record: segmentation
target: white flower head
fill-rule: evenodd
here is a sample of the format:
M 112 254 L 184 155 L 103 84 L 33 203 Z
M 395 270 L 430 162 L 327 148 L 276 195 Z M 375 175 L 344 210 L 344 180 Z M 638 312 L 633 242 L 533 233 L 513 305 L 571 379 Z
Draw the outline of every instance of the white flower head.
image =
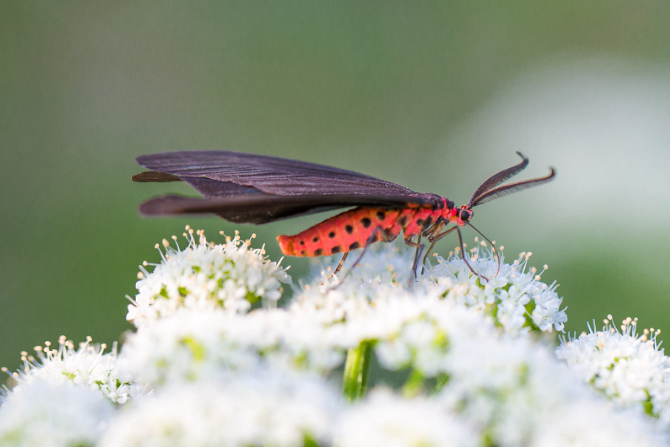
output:
M 245 375 L 226 375 L 206 381 L 167 387 L 140 401 L 120 414 L 112 423 L 105 437 L 100 443 L 101 447 L 165 446 L 186 445 L 196 447 L 223 446 L 239 447 L 269 445 L 283 447 L 301 446 L 308 440 L 315 444 L 331 439 L 331 426 L 339 411 L 339 394 L 324 381 L 308 375 L 291 375 L 267 370 Z
M 504 262 L 503 247 L 497 249 L 500 256 L 500 267 L 498 271 L 498 260 L 493 250 L 486 243 L 475 238 L 476 246 L 464 254 L 470 265 L 480 276 L 473 274 L 466 264 L 458 247 L 445 258 L 437 256 L 437 264 L 426 271 L 421 280 L 424 287 L 435 286 L 448 299 L 476 308 L 493 317 L 496 323 L 511 335 L 524 334 L 531 330 L 548 331 L 563 331 L 567 316 L 564 309 L 560 308 L 562 300 L 555 291 L 557 285 L 554 281 L 551 285 L 541 282 L 541 276 L 547 268 L 546 264 L 540 273 L 535 267 L 528 267 L 528 262 L 532 253 L 523 251 L 511 265 Z
M 354 268 L 354 264 L 362 252 L 362 248 L 349 253 L 343 266 L 336 279 L 331 279 L 330 283 L 350 281 L 365 283 L 401 286 L 406 286 L 411 272 L 414 252 L 404 244 L 392 243 L 376 243 L 369 246 L 360 262 Z M 312 265 L 307 283 L 312 285 L 323 282 L 332 275 L 336 266 L 342 257 L 337 255 L 316 258 Z
M 402 447 L 426 446 L 435 447 L 474 447 L 478 444 L 474 433 L 466 421 L 447 411 L 439 404 L 426 398 L 402 399 L 395 395 L 390 390 L 382 389 L 373 391 L 366 401 L 347 410 L 343 415 L 338 425 L 334 443 L 335 447 L 367 447 L 371 446 Z
M 155 386 L 173 382 L 202 380 L 225 371 L 250 371 L 257 367 L 261 360 L 259 350 L 263 346 L 253 335 L 253 331 L 263 330 L 253 325 L 253 316 L 227 312 L 219 308 L 210 310 L 181 308 L 170 315 L 157 320 L 151 324 L 140 326 L 135 333 L 129 334 L 119 357 L 119 366 L 143 383 Z
M 264 248 L 250 249 L 251 239 L 242 242 L 237 231 L 234 238 L 227 237 L 224 244 L 216 244 L 207 241 L 202 230 L 197 231 L 198 241 L 196 243 L 192 228 L 187 226 L 184 235 L 188 243 L 185 249 L 173 248 L 167 240 L 163 239 L 164 252 L 160 251 L 162 260 L 150 274 L 142 265 L 136 286 L 138 293 L 128 308 L 127 319 L 138 327 L 146 322 L 172 314 L 180 307 L 210 309 L 218 307 L 235 312 L 247 312 L 253 303 L 262 299 L 269 306 L 275 306 L 283 291 L 281 283 L 290 283 L 291 279 L 279 263 L 269 261 L 265 254 Z M 172 236 L 176 244 L 178 237 Z M 156 243 L 156 248 L 160 250 L 160 245 Z
M 443 364 L 443 370 L 448 380 L 437 396 L 447 406 L 473 423 L 488 442 L 495 445 L 588 445 L 589 440 L 597 439 L 600 433 L 607 431 L 609 436 L 601 438 L 616 442 L 608 445 L 630 445 L 631 440 L 637 439 L 637 445 L 654 445 L 660 435 L 643 414 L 627 414 L 628 423 L 622 424 L 619 412 L 575 377 L 552 356 L 549 348 L 527 337 L 511 337 L 500 333 L 500 329 L 492 325 L 479 324 L 476 331 L 453 331 L 449 333 L 449 348 Z M 561 433 L 562 443 L 547 444 L 546 432 Z M 586 424 L 582 421 L 589 413 L 593 414 Z M 566 415 L 582 415 L 578 417 L 566 417 Z
M 310 370 L 323 373 L 334 369 L 343 362 L 346 350 L 343 346 L 344 340 L 336 333 L 330 332 L 316 321 L 283 309 L 256 309 L 247 314 L 230 313 L 220 309 L 207 310 L 182 308 L 177 310 L 174 314 L 138 328 L 137 332 L 129 335 L 119 357 L 120 366 L 141 382 L 153 385 L 160 385 L 177 381 L 198 381 L 222 372 L 248 372 L 269 364 L 280 369 Z
M 431 266 L 421 266 L 417 269 L 418 281 L 407 292 L 415 296 L 434 288 L 446 298 L 479 310 L 494 318 L 495 322 L 509 334 L 514 335 L 524 334 L 531 330 L 544 331 L 562 331 L 567 320 L 565 309 L 560 308 L 562 299 L 556 294 L 556 282 L 549 285 L 540 280 L 548 265 L 538 272 L 536 268 L 527 266 L 532 253 L 524 252 L 511 264 L 504 263 L 503 246 L 497 249 L 500 256 L 500 270 L 497 256 L 489 244 L 475 237 L 475 247 L 465 253 L 468 263 L 479 275 L 475 275 L 466 264 L 458 247 L 443 258 L 434 254 L 438 264 Z M 330 257 L 313 269 L 311 286 L 321 290 L 328 289 L 342 282 L 341 286 L 351 290 L 352 282 L 359 290 L 359 294 L 367 289 L 368 298 L 378 294 L 377 286 L 407 288 L 414 255 L 414 250 L 399 249 L 397 244 L 375 244 L 366 253 L 363 259 L 355 268 L 351 269 L 352 260 L 347 262 L 337 278 L 329 278 L 337 261 L 336 257 Z M 343 276 L 350 271 L 348 278 Z
M 11 393 L 0 408 L 0 445 L 22 447 L 66 447 L 93 446 L 100 437 L 113 413 L 113 407 L 109 400 L 102 397 L 100 393 L 89 388 L 54 384 L 50 382 L 41 381 L 25 385 L 21 393 Z
M 57 385 L 73 385 L 97 390 L 104 396 L 115 403 L 123 404 L 129 399 L 142 393 L 144 386 L 135 383 L 131 376 L 119 369 L 117 363 L 117 345 L 115 341 L 110 352 L 105 353 L 106 344 L 92 344 L 92 340 L 89 336 L 76 350 L 73 342 L 62 335 L 58 343 L 58 348 L 52 348 L 51 342 L 46 342 L 44 347 L 40 346 L 35 347 L 37 358 L 24 351 L 20 354 L 23 362 L 23 369 L 10 374 L 17 383 L 11 391 L 5 390 L 9 394 L 21 394 L 25 387 L 36 382 L 45 382 Z
M 626 318 L 618 329 L 614 323 L 610 314 L 602 330 L 595 331 L 595 321 L 588 333 L 583 333 L 577 338 L 563 338 L 561 344 L 555 351 L 558 358 L 565 361 L 569 368 L 577 373 L 583 380 L 602 392 L 620 407 L 636 407 L 640 410 L 658 418 L 662 426 L 666 428 L 670 427 L 670 358 L 664 355 L 657 338 L 661 330 L 645 329 L 641 337 L 637 332 L 637 319 Z

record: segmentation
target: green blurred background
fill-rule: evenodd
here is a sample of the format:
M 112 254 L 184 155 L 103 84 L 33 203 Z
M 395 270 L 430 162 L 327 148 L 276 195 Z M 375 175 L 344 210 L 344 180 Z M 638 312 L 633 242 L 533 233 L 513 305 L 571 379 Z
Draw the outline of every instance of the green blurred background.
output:
M 489 175 L 518 161 L 514 151 L 521 150 L 532 159 L 526 177 L 544 175 L 549 164 L 558 168 L 558 179 L 552 184 L 478 207 L 474 223 L 513 257 L 520 251 L 534 251 L 533 265 L 550 264 L 544 280 L 557 280 L 568 311 L 568 329 L 581 331 L 592 318 L 638 316 L 642 325 L 670 329 L 670 298 L 666 289 L 670 242 L 666 229 L 670 220 L 670 3 L 613 1 L 399 2 L 324 1 L 238 2 L 4 0 L 0 6 L 0 334 L 0 365 L 17 368 L 19 352 L 64 334 L 78 342 L 88 335 L 108 344 L 127 330 L 125 294 L 133 295 L 138 263 L 159 259 L 153 243 L 182 231 L 186 223 L 215 235 L 221 229 L 231 232 L 236 226 L 216 219 L 142 219 L 135 211 L 142 200 L 166 192 L 191 193 L 186 186 L 133 184 L 129 177 L 141 169 L 132 161 L 139 154 L 186 149 L 224 149 L 296 158 L 361 171 L 422 191 L 442 194 L 458 202 L 466 202 L 476 186 Z M 280 257 L 274 236 L 300 231 L 319 219 L 313 216 L 260 227 L 239 227 L 243 237 L 256 231 L 274 259 Z M 308 267 L 306 261 L 289 260 L 297 277 Z M 438 247 L 443 253 L 456 243 L 449 239 Z

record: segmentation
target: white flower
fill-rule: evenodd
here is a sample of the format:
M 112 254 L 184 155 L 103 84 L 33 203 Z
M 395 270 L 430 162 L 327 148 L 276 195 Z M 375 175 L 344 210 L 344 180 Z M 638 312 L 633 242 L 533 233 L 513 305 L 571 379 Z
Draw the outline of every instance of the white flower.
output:
M 258 309 L 246 314 L 229 313 L 219 309 L 208 311 L 196 309 L 179 309 L 173 315 L 160 319 L 149 325 L 141 326 L 136 333 L 129 335 L 119 358 L 119 365 L 143 383 L 158 385 L 178 380 L 197 381 L 222 371 L 251 371 L 264 364 L 271 364 L 279 368 L 283 368 L 324 372 L 334 369 L 343 362 L 345 349 L 342 345 L 345 341 L 339 335 L 339 331 L 329 332 L 318 322 L 303 316 L 297 316 L 283 309 Z
M 11 393 L 0 408 L 0 445 L 22 447 L 71 447 L 94 446 L 112 415 L 112 404 L 101 396 L 99 392 L 84 387 L 61 385 L 41 381 L 24 386 L 21 393 Z
M 253 319 L 248 316 L 244 318 L 238 314 L 226 312 L 217 308 L 211 310 L 180 308 L 173 314 L 162 318 L 149 325 L 140 326 L 136 333 L 129 334 L 119 357 L 119 366 L 143 383 L 158 385 L 176 381 L 189 380 L 193 381 L 213 376 L 222 371 L 251 370 L 256 367 L 260 361 L 258 350 L 263 345 L 250 336 L 254 328 Z M 243 341 L 240 345 L 234 342 L 238 337 Z
M 368 447 L 373 446 L 396 447 L 413 447 L 417 446 L 434 447 L 466 447 L 478 445 L 476 437 L 466 421 L 447 411 L 437 403 L 423 398 L 408 400 L 399 398 L 387 390 L 375 390 L 365 402 L 355 406 L 345 412 L 338 426 L 334 443 L 335 447 Z
M 119 369 L 117 363 L 117 346 L 115 341 L 110 352 L 105 353 L 106 345 L 93 345 L 89 336 L 85 342 L 79 344 L 79 348 L 75 350 L 73 342 L 62 335 L 59 339 L 58 349 L 52 349 L 50 341 L 43 346 L 34 347 L 38 357 L 29 356 L 27 352 L 22 352 L 21 358 L 24 363 L 23 369 L 11 374 L 18 384 L 8 393 L 13 394 L 21 393 L 26 386 L 40 381 L 58 385 L 65 384 L 71 384 L 97 390 L 113 402 L 123 404 L 130 398 L 141 394 L 144 387 L 135 383 L 130 376 Z
M 413 262 L 413 251 L 407 249 L 406 244 L 388 243 L 378 243 L 370 245 L 360 263 L 352 270 L 353 265 L 363 250 L 356 250 L 349 253 L 346 262 L 337 276 L 340 281 L 348 281 L 371 282 L 381 284 L 407 285 Z M 333 273 L 335 266 L 339 263 L 341 255 L 316 258 L 313 263 L 307 282 L 311 284 L 322 281 Z M 350 271 L 350 277 L 345 277 L 346 273 Z
M 593 399 L 582 399 L 574 405 L 564 405 L 559 407 L 547 418 L 538 423 L 532 446 L 543 447 L 612 447 L 617 446 L 628 447 L 632 446 L 649 447 L 668 446 L 668 435 L 655 430 L 648 421 L 635 412 L 627 411 L 614 411 L 599 400 Z
M 307 375 L 287 375 L 266 371 L 246 376 L 225 375 L 195 384 L 181 384 L 165 388 L 127 408 L 113 421 L 99 447 L 168 446 L 178 445 L 195 447 L 236 446 L 242 447 L 270 445 L 280 447 L 302 446 L 305 441 L 322 442 L 331 438 L 330 428 L 339 411 L 339 395 L 323 381 Z
M 618 405 L 624 407 L 636 407 L 651 415 L 659 417 L 661 425 L 667 429 L 670 425 L 670 358 L 665 355 L 657 340 L 660 330 L 655 331 L 646 329 L 641 337 L 637 333 L 637 319 L 628 318 L 623 321 L 620 330 L 612 323 L 612 319 L 609 315 L 602 331 L 595 331 L 595 326 L 575 339 L 564 340 L 556 350 L 556 356 L 565 361 L 567 365 L 581 376 L 583 380 L 604 393 Z
M 547 266 L 539 274 L 534 267 L 528 269 L 528 261 L 532 253 L 522 253 L 511 265 L 504 263 L 504 257 L 500 248 L 500 271 L 495 253 L 482 241 L 466 255 L 468 261 L 476 272 L 488 279 L 482 278 L 473 274 L 459 255 L 458 249 L 450 253 L 447 259 L 437 257 L 438 263 L 426 271 L 421 280 L 423 287 L 435 286 L 448 299 L 473 307 L 492 316 L 505 332 L 512 335 L 521 335 L 532 329 L 543 331 L 562 331 L 567 318 L 565 311 L 560 309 L 562 299 L 555 292 L 557 284 L 548 285 L 540 281 L 542 275 Z
M 628 414 L 624 417 L 609 405 L 607 401 L 591 391 L 558 362 L 553 357 L 548 347 L 524 337 L 501 336 L 493 325 L 483 320 L 477 322 L 470 313 L 459 315 L 460 329 L 448 332 L 449 348 L 442 367 L 448 379 L 438 396 L 447 407 L 459 412 L 462 416 L 476 425 L 479 432 L 495 445 L 506 446 L 543 446 L 549 443 L 547 433 L 560 434 L 563 444 L 556 442 L 549 445 L 585 445 L 605 431 L 609 434 L 604 439 L 615 445 L 627 446 L 635 439 L 635 445 L 657 445 L 661 436 L 644 414 Z
M 502 275 L 492 278 L 490 286 L 481 287 L 468 271 L 457 270 L 455 258 L 452 264 L 442 264 L 454 269 L 456 276 L 438 278 L 434 267 L 424 281 L 409 289 L 393 275 L 379 275 L 366 268 L 357 269 L 341 284 L 338 278 L 328 279 L 325 273 L 311 285 L 304 286 L 286 309 L 259 309 L 246 313 L 226 312 L 219 307 L 193 307 L 178 309 L 149 325 L 142 325 L 135 334 L 129 336 L 122 353 L 123 364 L 138 380 L 155 385 L 168 382 L 176 378 L 195 380 L 206 377 L 214 371 L 234 371 L 251 370 L 259 364 L 268 362 L 285 367 L 327 372 L 342 364 L 347 351 L 366 341 L 373 342 L 376 354 L 384 367 L 394 370 L 410 367 L 418 370 L 427 377 L 433 377 L 444 371 L 450 333 L 461 330 L 462 325 L 454 315 L 460 315 L 466 306 L 493 322 L 495 318 L 486 310 L 499 305 L 498 320 L 510 332 L 512 317 L 516 318 L 514 325 L 518 329 L 532 317 L 526 311 L 533 295 L 532 286 L 541 289 L 546 297 L 550 288 L 504 264 L 502 270 L 510 270 L 511 283 Z M 396 249 L 392 247 L 375 251 L 372 261 L 377 264 L 387 259 L 399 260 Z M 497 261 L 487 258 L 488 263 L 497 268 Z M 458 277 L 466 278 L 458 283 Z
M 184 250 L 172 248 L 166 239 L 162 242 L 166 253 L 161 252 L 162 261 L 150 274 L 143 266 L 136 286 L 138 293 L 128 308 L 127 319 L 139 327 L 146 322 L 172 314 L 179 307 L 210 309 L 219 307 L 236 312 L 247 312 L 253 303 L 262 299 L 273 305 L 280 299 L 282 291 L 281 283 L 290 283 L 291 280 L 279 263 L 270 262 L 265 255 L 265 249 L 249 249 L 251 239 L 243 242 L 237 233 L 234 238 L 227 237 L 225 244 L 208 243 L 202 230 L 198 230 L 199 242 L 195 242 L 192 229 L 187 227 L 188 233 L 183 233 L 189 243 Z

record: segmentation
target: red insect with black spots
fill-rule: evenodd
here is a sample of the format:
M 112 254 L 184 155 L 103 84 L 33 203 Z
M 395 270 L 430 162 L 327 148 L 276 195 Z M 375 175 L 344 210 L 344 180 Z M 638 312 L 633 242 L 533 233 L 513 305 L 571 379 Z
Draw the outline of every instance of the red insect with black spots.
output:
M 472 208 L 500 197 L 551 181 L 556 175 L 553 168 L 548 176 L 499 186 L 528 166 L 528 159 L 517 151 L 522 160 L 519 164 L 494 174 L 478 187 L 467 205 L 456 207 L 450 199 L 428 193 L 418 193 L 399 185 L 354 172 L 316 164 L 268 156 L 222 151 L 182 151 L 139 156 L 135 161 L 150 170 L 132 177 L 135 182 L 160 182 L 185 181 L 202 194 L 203 199 L 171 195 L 151 199 L 140 206 L 140 213 L 147 216 L 168 215 L 215 214 L 231 222 L 261 224 L 324 211 L 354 207 L 292 236 L 280 235 L 277 239 L 284 255 L 313 257 L 344 253 L 335 273 L 340 270 L 349 251 L 364 247 L 357 264 L 370 244 L 378 241 L 391 242 L 403 231 L 405 243 L 416 248 L 412 272 L 414 278 L 424 247 L 420 237 L 426 237 L 430 245 L 423 262 L 439 239 L 456 230 L 463 250 L 460 226 L 469 225 L 486 239 L 470 222 L 474 214 Z

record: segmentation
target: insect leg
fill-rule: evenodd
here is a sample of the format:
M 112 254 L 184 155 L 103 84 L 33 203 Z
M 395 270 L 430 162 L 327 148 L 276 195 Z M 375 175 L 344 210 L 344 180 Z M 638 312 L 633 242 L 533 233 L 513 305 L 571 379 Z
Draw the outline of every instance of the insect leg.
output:
M 425 255 L 423 260 L 422 265 L 425 264 L 426 260 L 433 249 L 435 244 L 444 237 L 454 231 L 457 227 L 455 226 L 441 233 L 429 237 L 429 241 L 431 241 L 431 245 L 430 245 L 428 250 Z
M 382 227 L 376 227 L 366 242 L 366 244 L 361 253 L 351 267 L 346 273 L 343 277 L 339 284 L 338 284 L 333 288 L 337 288 L 341 284 L 342 284 L 352 271 L 359 263 L 365 254 L 368 248 L 376 240 L 378 232 L 382 235 L 380 240 L 386 242 L 394 240 L 385 236 Z M 344 258 L 346 257 L 346 253 L 342 260 L 340 264 L 344 263 Z M 340 267 L 338 264 L 338 270 Z
M 458 228 L 460 227 L 454 227 L 457 229 L 457 233 L 459 238 L 459 242 L 461 250 L 461 255 L 463 260 L 471 272 L 476 276 L 480 277 L 484 279 L 488 282 L 490 280 L 482 275 L 481 275 L 474 271 L 474 270 L 468 262 L 466 258 L 466 255 L 464 247 L 460 230 Z
M 412 269 L 412 273 L 410 277 L 409 284 L 410 288 L 416 278 L 416 273 L 418 266 L 418 261 L 425 247 L 425 244 L 421 244 L 421 234 L 419 234 L 417 238 L 417 242 L 413 242 L 411 239 L 405 239 L 405 243 L 409 246 L 416 247 L 416 251 Z
M 342 257 L 336 268 L 332 274 L 327 278 L 330 279 L 341 270 L 346 259 L 348 255 L 348 252 L 345 252 Z

